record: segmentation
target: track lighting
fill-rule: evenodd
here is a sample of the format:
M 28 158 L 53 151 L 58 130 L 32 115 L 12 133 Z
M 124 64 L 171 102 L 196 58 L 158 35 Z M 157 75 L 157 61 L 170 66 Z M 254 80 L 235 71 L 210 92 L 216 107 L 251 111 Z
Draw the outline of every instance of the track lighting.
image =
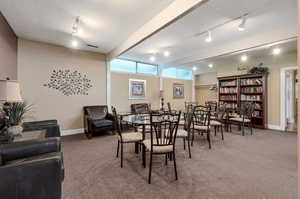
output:
M 76 40 L 72 40 L 71 45 L 72 43 L 72 47 L 76 48 L 78 45 L 78 41 Z
M 272 52 L 274 56 L 275 55 L 279 55 L 281 53 L 281 49 L 277 47 L 275 48 L 274 48 Z
M 242 20 L 239 26 L 238 27 L 239 32 L 240 31 L 244 31 L 245 29 L 246 20 L 247 20 L 246 16 L 245 14 L 242 18 Z
M 245 62 L 245 61 L 249 60 L 248 59 L 247 55 L 242 55 L 241 57 L 241 61 Z
M 156 59 L 156 57 L 154 56 L 152 56 L 149 58 L 151 62 L 154 62 Z
M 211 31 L 208 31 L 207 35 L 208 34 L 205 40 L 207 42 L 211 42 L 212 40 Z
M 170 52 L 168 51 L 166 51 L 162 54 L 166 57 L 169 57 L 170 56 Z

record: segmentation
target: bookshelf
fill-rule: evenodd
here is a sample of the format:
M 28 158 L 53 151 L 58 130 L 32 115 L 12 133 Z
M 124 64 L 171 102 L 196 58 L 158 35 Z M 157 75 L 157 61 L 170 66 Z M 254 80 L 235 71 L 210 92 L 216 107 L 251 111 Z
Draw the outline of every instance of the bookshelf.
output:
M 254 127 L 259 128 L 266 128 L 267 114 L 267 74 L 247 74 L 245 75 L 230 76 L 224 77 L 219 77 L 218 80 L 219 90 L 218 94 L 219 98 L 219 104 L 224 104 L 225 103 L 228 108 L 233 109 L 237 109 L 241 107 L 242 103 L 247 102 L 255 102 L 255 110 L 253 114 L 253 123 Z

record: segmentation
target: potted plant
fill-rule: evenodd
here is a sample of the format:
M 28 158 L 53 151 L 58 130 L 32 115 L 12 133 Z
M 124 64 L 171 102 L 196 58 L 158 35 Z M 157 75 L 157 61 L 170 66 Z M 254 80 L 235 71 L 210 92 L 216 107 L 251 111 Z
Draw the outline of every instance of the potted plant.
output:
M 32 105 L 27 105 L 27 103 L 25 102 L 18 102 L 14 103 L 10 103 L 8 106 L 8 122 L 9 126 L 7 130 L 9 134 L 11 134 L 15 136 L 20 135 L 22 135 L 21 134 L 23 130 L 22 123 L 26 115 L 31 109 Z
M 264 73 L 268 73 L 269 69 L 268 67 L 263 67 L 263 63 L 261 63 L 257 66 L 255 66 L 251 68 L 251 69 L 247 72 L 251 74 Z

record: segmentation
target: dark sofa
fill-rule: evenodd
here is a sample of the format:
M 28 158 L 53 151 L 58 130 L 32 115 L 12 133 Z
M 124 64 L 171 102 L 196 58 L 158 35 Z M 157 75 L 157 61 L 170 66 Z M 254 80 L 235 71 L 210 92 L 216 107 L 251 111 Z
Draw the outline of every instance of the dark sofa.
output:
M 151 111 L 149 105 L 150 104 L 144 103 L 140 103 L 136 104 L 131 104 L 131 112 L 132 114 L 136 114 L 149 113 Z
M 25 122 L 23 124 L 23 132 L 39 130 L 46 130 L 46 137 L 61 137 L 60 128 L 58 124 L 57 120 L 45 120 L 43 121 Z
M 62 183 L 64 176 L 63 156 L 61 151 L 60 138 L 50 138 L 42 140 L 34 140 L 21 142 L 17 142 L 10 144 L 0 145 L 0 174 L 1 178 L 0 183 L 0 198 L 11 199 L 60 199 L 61 197 Z

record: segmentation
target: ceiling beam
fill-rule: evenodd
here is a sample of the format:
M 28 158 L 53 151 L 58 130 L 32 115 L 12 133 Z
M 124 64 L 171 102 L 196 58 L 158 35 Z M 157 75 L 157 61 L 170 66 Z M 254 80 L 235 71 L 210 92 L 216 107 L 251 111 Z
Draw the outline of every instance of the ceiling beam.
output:
M 108 60 L 115 58 L 128 51 L 142 42 L 153 35 L 176 21 L 189 13 L 196 8 L 209 0 L 175 0 L 170 5 L 157 15 L 135 32 L 129 36 L 127 40 L 126 40 L 120 45 L 111 51 L 108 55 Z M 126 26 L 126 24 L 123 25 Z

